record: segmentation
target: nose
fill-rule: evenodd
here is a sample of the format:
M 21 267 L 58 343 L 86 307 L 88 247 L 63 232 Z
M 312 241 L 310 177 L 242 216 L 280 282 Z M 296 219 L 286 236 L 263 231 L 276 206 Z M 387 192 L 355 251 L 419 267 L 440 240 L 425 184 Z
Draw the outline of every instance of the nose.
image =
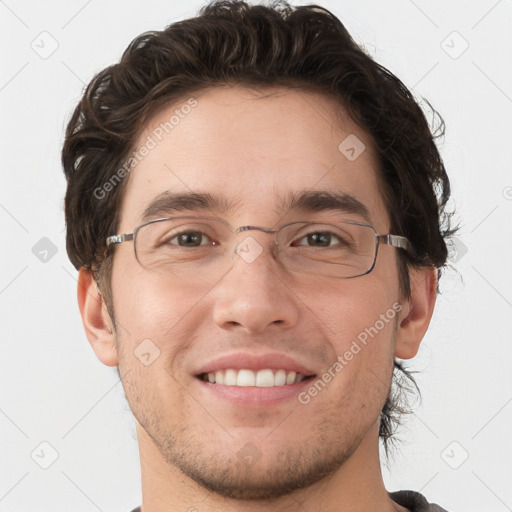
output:
M 272 247 L 273 242 L 263 233 L 253 233 L 249 235 L 245 234 L 241 236 L 234 257 L 234 262 L 230 270 L 215 287 L 216 295 L 213 314 L 213 320 L 220 328 L 229 330 L 241 329 L 250 334 L 260 333 L 270 328 L 285 329 L 293 327 L 297 323 L 299 316 L 298 300 L 292 289 L 288 273 L 276 259 Z

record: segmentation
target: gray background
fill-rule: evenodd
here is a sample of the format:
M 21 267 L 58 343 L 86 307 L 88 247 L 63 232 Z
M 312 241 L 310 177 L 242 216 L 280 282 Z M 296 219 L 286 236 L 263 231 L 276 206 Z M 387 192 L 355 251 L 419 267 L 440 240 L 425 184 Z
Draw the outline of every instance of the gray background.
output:
M 56 512 L 127 512 L 140 503 L 140 472 L 133 420 L 114 369 L 103 366 L 96 359 L 84 335 L 76 301 L 76 273 L 65 253 L 63 206 L 65 183 L 60 166 L 60 151 L 65 124 L 84 87 L 96 72 L 119 59 L 126 45 L 140 33 L 195 14 L 203 2 L 165 1 L 32 1 L 0 0 L 1 67 L 0 72 L 0 222 L 2 237 L 2 264 L 0 268 L 0 512 L 42 510 Z M 512 280 L 511 263 L 512 175 L 510 162 L 512 99 L 512 0 L 452 1 L 396 0 L 384 2 L 347 0 L 319 2 L 339 16 L 353 35 L 381 63 L 397 74 L 419 99 L 427 97 L 446 120 L 447 134 L 440 148 L 453 184 L 453 206 L 463 226 L 451 252 L 452 269 L 444 276 L 433 320 L 412 368 L 422 371 L 417 379 L 424 397 L 399 433 L 403 442 L 383 473 L 389 490 L 417 489 L 452 512 L 501 512 L 512 510 L 512 407 L 511 336 Z

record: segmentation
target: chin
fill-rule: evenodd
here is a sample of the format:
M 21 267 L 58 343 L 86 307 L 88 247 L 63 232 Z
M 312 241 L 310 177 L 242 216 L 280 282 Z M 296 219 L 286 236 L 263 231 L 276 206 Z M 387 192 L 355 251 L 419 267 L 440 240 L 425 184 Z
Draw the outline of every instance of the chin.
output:
M 319 433 L 303 443 L 294 443 L 280 449 L 272 448 L 267 443 L 268 451 L 261 454 L 252 442 L 246 443 L 242 449 L 234 450 L 225 447 L 212 453 L 212 443 L 200 442 L 182 439 L 178 442 L 174 439 L 167 442 L 157 443 L 158 448 L 168 464 L 175 467 L 200 486 L 225 498 L 256 501 L 277 499 L 298 490 L 306 488 L 335 473 L 353 453 L 357 446 L 357 441 L 350 448 L 339 441 L 328 442 Z M 333 450 L 332 446 L 338 446 L 339 450 Z

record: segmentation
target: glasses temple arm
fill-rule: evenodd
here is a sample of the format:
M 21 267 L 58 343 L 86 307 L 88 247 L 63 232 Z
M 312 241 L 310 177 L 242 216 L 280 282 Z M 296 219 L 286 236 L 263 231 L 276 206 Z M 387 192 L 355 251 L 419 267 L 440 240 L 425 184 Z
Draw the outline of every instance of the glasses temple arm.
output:
M 129 234 L 124 234 L 114 235 L 107 237 L 106 241 L 106 245 L 108 249 L 110 246 L 122 243 L 125 241 L 128 241 L 133 240 L 133 233 Z
M 389 235 L 378 235 L 377 238 L 379 243 L 390 245 L 399 248 L 403 249 L 411 253 L 415 252 L 414 251 L 412 245 L 409 240 L 405 237 L 397 235 L 387 234 Z

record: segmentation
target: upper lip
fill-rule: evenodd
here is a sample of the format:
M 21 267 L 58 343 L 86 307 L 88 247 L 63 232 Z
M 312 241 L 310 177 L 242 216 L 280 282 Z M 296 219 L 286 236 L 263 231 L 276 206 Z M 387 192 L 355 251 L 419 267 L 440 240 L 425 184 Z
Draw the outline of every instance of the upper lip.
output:
M 200 367 L 196 373 L 198 375 L 215 372 L 219 370 L 232 369 L 249 369 L 255 371 L 266 369 L 282 369 L 288 371 L 293 371 L 305 375 L 314 375 L 315 372 L 300 364 L 292 358 L 286 355 L 278 353 L 252 354 L 244 352 L 239 352 L 220 356 L 212 360 Z

